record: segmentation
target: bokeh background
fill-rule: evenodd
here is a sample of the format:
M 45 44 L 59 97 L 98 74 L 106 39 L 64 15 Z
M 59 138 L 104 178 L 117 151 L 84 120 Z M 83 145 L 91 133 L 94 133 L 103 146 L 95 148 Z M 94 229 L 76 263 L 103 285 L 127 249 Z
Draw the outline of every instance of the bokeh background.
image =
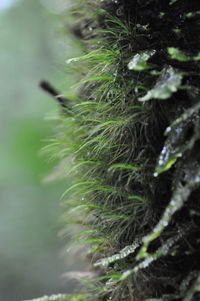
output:
M 59 218 L 62 213 L 62 209 L 59 204 L 60 196 L 69 184 L 64 180 L 48 184 L 43 183 L 42 179 L 49 174 L 56 163 L 48 160 L 40 155 L 41 148 L 46 144 L 45 140 L 52 136 L 53 126 L 50 121 L 45 121 L 45 116 L 57 110 L 57 104 L 47 95 L 39 89 L 38 82 L 42 79 L 49 79 L 60 91 L 65 92 L 73 82 L 73 78 L 65 70 L 65 60 L 77 52 L 72 40 L 66 35 L 64 27 L 65 11 L 70 4 L 65 0 L 0 0 L 0 168 L 0 301 L 17 301 L 31 299 L 47 294 L 73 292 L 72 285 L 60 278 L 62 274 L 74 268 L 65 255 L 61 255 L 65 242 L 57 236 L 61 226 Z

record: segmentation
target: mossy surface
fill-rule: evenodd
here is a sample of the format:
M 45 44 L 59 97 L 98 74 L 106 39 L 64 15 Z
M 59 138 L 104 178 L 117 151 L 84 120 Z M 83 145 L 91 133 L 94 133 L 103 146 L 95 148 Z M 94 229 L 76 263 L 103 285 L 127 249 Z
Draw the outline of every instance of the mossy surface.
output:
M 69 102 L 70 108 L 62 115 L 57 142 L 53 144 L 53 153 L 72 163 L 69 169 L 70 177 L 74 178 L 74 184 L 63 195 L 66 206 L 66 223 L 81 225 L 82 231 L 77 237 L 77 242 L 87 245 L 88 256 L 97 276 L 83 282 L 88 284 L 86 300 L 111 301 L 170 300 L 197 301 L 200 297 L 200 245 L 200 224 L 199 220 L 200 208 L 199 198 L 200 194 L 200 93 L 199 89 L 200 49 L 200 2 L 193 0 L 136 0 L 97 1 L 83 1 L 74 11 L 74 16 L 77 21 L 74 32 L 83 40 L 85 53 L 82 57 L 69 59 L 67 63 L 78 67 L 82 77 L 77 97 Z

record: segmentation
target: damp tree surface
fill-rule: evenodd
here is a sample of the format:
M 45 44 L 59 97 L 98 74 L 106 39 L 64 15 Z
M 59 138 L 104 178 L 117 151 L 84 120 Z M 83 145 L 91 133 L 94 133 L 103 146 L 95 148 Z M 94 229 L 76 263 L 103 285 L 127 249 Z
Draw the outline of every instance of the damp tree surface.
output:
M 87 258 L 90 277 L 82 277 L 83 287 L 79 295 L 45 297 L 37 300 L 144 301 L 180 301 L 197 301 L 200 297 L 200 135 L 200 37 L 200 2 L 193 0 L 117 0 L 94 1 L 78 2 L 72 12 L 73 20 L 71 24 L 72 29 L 77 38 L 82 40 L 83 56 L 68 59 L 67 64 L 78 70 L 76 95 L 67 101 L 67 105 L 61 114 L 56 138 L 49 147 L 52 155 L 60 158 L 64 171 L 67 163 L 68 176 L 75 183 L 63 193 L 66 229 L 71 233 L 74 250 L 81 247 Z M 78 234 L 74 229 L 80 228 Z

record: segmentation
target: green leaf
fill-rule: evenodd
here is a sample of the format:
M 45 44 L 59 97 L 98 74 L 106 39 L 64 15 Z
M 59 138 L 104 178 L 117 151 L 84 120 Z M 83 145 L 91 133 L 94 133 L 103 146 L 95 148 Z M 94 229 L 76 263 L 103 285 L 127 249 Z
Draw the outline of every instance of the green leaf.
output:
M 149 69 L 149 67 L 147 63 L 148 59 L 155 54 L 156 51 L 154 50 L 147 50 L 149 51 L 144 51 L 139 53 L 135 55 L 129 63 L 128 65 L 128 69 L 130 70 L 141 71 L 147 69 Z
M 128 199 L 131 200 L 136 200 L 143 203 L 146 203 L 146 201 L 143 197 L 136 195 L 135 195 L 128 196 Z
M 168 52 L 171 58 L 179 61 L 187 61 L 191 60 L 191 58 L 187 56 L 184 52 L 176 48 L 170 47 L 168 48 Z
M 194 144 L 199 138 L 200 134 L 198 128 L 198 116 L 196 113 L 200 110 L 200 106 L 198 102 L 198 104 L 187 110 L 177 119 L 173 122 L 171 126 L 167 128 L 165 133 L 168 137 L 165 142 L 164 146 L 160 154 L 157 164 L 154 176 L 156 176 L 163 172 L 164 172 L 171 168 L 171 166 L 175 164 L 178 158 L 182 156 L 184 152 L 192 148 Z
M 63 193 L 62 197 L 63 197 L 70 192 L 75 189 L 76 190 L 77 188 L 80 189 L 78 188 L 83 187 L 83 189 L 89 186 L 92 186 L 97 183 L 94 181 L 85 181 L 83 182 L 77 183 L 71 186 Z
M 73 172 L 77 170 L 81 167 L 86 166 L 94 166 L 98 167 L 96 166 L 101 166 L 103 163 L 99 161 L 91 161 L 87 160 L 89 161 L 84 161 L 80 162 L 72 167 L 69 171 L 69 173 Z
M 120 169 L 126 169 L 134 171 L 140 170 L 140 169 L 139 167 L 128 164 L 119 163 L 117 164 L 112 165 L 109 169 L 108 167 L 108 171 L 111 171 L 119 168 Z
M 98 243 L 100 243 L 105 241 L 105 238 L 90 238 L 92 239 L 87 239 L 79 241 L 77 244 L 77 245 L 82 244 Z
M 104 75 L 89 77 L 90 78 L 85 78 L 83 81 L 83 83 L 85 83 L 93 81 L 109 81 L 113 80 L 113 76 L 110 74 L 104 74 Z
M 182 75 L 173 68 L 170 66 L 168 67 L 163 69 L 160 77 L 153 89 L 149 90 L 147 94 L 144 96 L 139 98 L 138 100 L 143 102 L 147 101 L 151 99 L 166 99 L 170 97 L 174 92 L 176 92 L 181 84 L 182 79 Z
M 172 59 L 173 59 L 184 62 L 189 61 L 199 61 L 200 59 L 200 53 L 199 53 L 195 56 L 189 56 L 187 55 L 182 51 L 176 48 L 170 47 L 168 49 L 168 53 Z
M 110 214 L 107 215 L 104 215 L 104 218 L 107 219 L 117 219 L 128 220 L 131 218 L 125 215 Z
M 103 62 L 114 63 L 119 55 L 119 51 L 117 50 L 111 50 L 103 48 L 99 48 L 99 49 L 94 50 L 89 53 L 88 54 L 77 57 L 72 58 L 67 60 L 66 63 L 68 64 L 76 62 L 82 62 L 80 61 L 91 63 L 99 63 Z
M 186 18 L 192 18 L 197 16 L 200 15 L 200 11 L 192 11 L 194 12 L 189 12 L 185 14 Z

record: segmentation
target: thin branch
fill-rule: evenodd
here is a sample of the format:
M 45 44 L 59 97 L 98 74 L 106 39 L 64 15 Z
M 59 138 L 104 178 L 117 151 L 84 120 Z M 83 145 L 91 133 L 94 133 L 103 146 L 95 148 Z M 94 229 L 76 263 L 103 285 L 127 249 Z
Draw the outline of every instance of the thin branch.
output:
M 43 90 L 50 95 L 63 107 L 69 109 L 69 108 L 66 103 L 70 101 L 66 98 L 62 97 L 58 91 L 48 82 L 43 80 L 43 81 L 40 82 L 39 85 L 41 88 Z

